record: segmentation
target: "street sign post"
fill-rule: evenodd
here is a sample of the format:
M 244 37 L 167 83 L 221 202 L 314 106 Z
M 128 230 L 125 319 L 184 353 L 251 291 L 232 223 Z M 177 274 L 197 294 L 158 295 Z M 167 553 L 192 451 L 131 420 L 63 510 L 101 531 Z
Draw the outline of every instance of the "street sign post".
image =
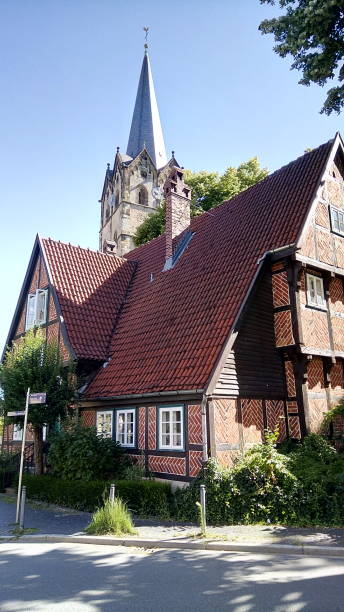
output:
M 26 403 L 24 415 L 23 435 L 22 440 L 21 457 L 20 461 L 20 465 L 18 485 L 17 499 L 16 516 L 16 524 L 19 520 L 20 500 L 21 494 L 22 476 L 23 472 L 24 454 L 25 448 L 26 432 L 28 416 L 29 401 L 30 393 L 30 389 L 28 387 L 26 397 Z
M 24 420 L 22 442 L 19 476 L 18 485 L 17 500 L 16 513 L 16 524 L 19 520 L 20 506 L 21 492 L 22 486 L 22 478 L 24 461 L 24 457 L 26 437 L 27 422 L 28 418 L 28 413 L 29 405 L 40 404 L 46 404 L 46 392 L 38 393 L 34 393 L 30 394 L 30 388 L 27 389 L 25 411 L 12 411 L 7 413 L 7 416 L 11 417 L 24 416 Z

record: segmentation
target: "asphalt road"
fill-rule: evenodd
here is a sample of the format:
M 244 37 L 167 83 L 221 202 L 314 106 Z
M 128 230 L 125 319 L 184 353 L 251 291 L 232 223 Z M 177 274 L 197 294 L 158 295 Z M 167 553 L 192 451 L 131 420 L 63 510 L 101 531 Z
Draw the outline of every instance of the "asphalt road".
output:
M 18 542 L 0 544 L 0 612 L 69 612 L 122 611 L 205 612 L 228 610 L 239 612 L 289 612 L 329 610 L 333 612 L 344 610 L 344 559 L 337 558 L 267 555 L 231 554 L 219 552 L 168 550 L 145 551 L 140 549 L 133 549 L 103 546 L 65 544 L 30 544 Z

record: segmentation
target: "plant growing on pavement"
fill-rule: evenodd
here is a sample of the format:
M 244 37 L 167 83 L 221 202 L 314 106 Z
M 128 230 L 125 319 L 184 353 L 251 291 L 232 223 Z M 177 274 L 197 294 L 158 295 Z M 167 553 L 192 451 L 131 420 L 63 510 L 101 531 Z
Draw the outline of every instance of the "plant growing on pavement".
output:
M 34 440 L 34 455 L 36 474 L 42 473 L 43 463 L 43 425 L 55 426 L 57 420 L 64 420 L 69 412 L 75 397 L 76 377 L 73 363 L 65 364 L 61 355 L 56 341 L 47 341 L 41 330 L 36 328 L 29 331 L 11 347 L 7 350 L 4 361 L 0 368 L 0 382 L 3 392 L 3 402 L 5 416 L 8 411 L 23 410 L 25 406 L 26 391 L 29 386 L 31 393 L 42 392 L 47 392 L 47 404 L 30 405 L 28 421 L 33 430 Z M 7 421 L 22 425 L 24 417 L 16 417 L 9 419 L 7 416 Z
M 107 500 L 102 507 L 96 510 L 92 517 L 91 523 L 85 529 L 86 533 L 97 535 L 115 535 L 136 534 L 131 515 L 123 501 L 119 498 L 115 498 L 114 502 Z

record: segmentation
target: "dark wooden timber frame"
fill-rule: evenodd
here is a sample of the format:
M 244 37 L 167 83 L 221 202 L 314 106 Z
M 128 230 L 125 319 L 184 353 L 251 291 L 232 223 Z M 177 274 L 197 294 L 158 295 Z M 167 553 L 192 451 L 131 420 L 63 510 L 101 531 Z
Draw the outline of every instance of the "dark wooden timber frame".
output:
M 162 479 L 185 482 L 191 482 L 195 477 L 189 475 L 189 451 L 203 451 L 203 444 L 190 444 L 188 437 L 188 405 L 197 405 L 201 408 L 201 401 L 200 397 L 194 398 L 190 397 L 189 401 L 172 395 L 169 401 L 161 401 L 162 398 L 152 398 L 137 402 L 129 399 L 121 401 L 111 402 L 107 404 L 104 402 L 100 405 L 89 407 L 85 405 L 81 408 L 81 414 L 83 410 L 91 410 L 96 412 L 107 411 L 112 411 L 113 415 L 113 424 L 112 437 L 116 440 L 116 412 L 121 409 L 135 409 L 135 447 L 123 447 L 125 451 L 128 455 L 142 455 L 144 459 L 147 474 L 149 470 L 149 456 L 166 457 L 185 458 L 185 475 L 170 474 L 163 472 L 154 472 L 154 475 Z M 184 447 L 180 450 L 172 449 L 159 450 L 159 409 L 164 407 L 169 408 L 181 407 L 183 414 L 183 425 Z M 156 416 L 155 428 L 156 436 L 156 449 L 152 450 L 148 450 L 148 408 L 154 405 Z M 139 408 L 145 407 L 145 449 L 138 448 L 139 418 Z

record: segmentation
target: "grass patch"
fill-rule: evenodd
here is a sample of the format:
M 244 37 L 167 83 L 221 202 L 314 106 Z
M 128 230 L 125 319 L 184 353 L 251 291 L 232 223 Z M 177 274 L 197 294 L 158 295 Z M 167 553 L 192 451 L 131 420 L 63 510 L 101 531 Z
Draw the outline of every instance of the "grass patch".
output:
M 10 504 L 14 504 L 16 501 L 16 497 L 12 496 L 9 496 L 4 494 L 0 494 L 0 500 L 5 503 Z
M 35 533 L 39 531 L 37 528 L 21 528 L 17 526 L 10 530 L 10 533 L 18 537 L 21 536 Z
M 122 499 L 116 498 L 113 503 L 111 501 L 107 500 L 101 508 L 100 508 L 94 513 L 90 524 L 86 527 L 85 532 L 89 534 L 98 535 L 122 535 L 129 534 L 133 535 L 137 533 L 134 527 L 131 515 Z

